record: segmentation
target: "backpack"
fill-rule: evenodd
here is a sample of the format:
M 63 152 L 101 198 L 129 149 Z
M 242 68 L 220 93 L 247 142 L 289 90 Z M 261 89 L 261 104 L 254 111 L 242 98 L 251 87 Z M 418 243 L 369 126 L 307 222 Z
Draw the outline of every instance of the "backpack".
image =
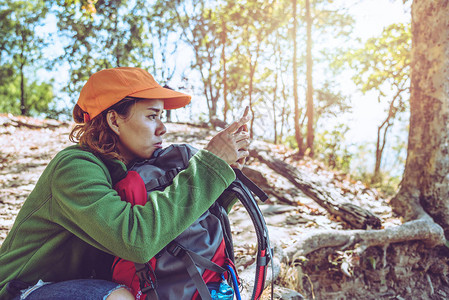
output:
M 147 263 L 143 264 L 135 263 L 116 257 L 112 266 L 112 277 L 115 282 L 127 285 L 132 291 L 137 299 L 224 299 L 234 299 L 234 294 L 240 300 L 240 294 L 238 288 L 239 281 L 234 264 L 234 253 L 230 225 L 225 208 L 228 204 L 230 192 L 239 199 L 247 211 L 255 227 L 258 244 L 257 263 L 252 299 L 259 300 L 262 294 L 266 277 L 266 270 L 272 254 L 269 244 L 268 231 L 262 214 L 251 192 L 255 193 L 263 202 L 269 197 L 239 170 L 235 169 L 236 179 L 207 211 L 202 215 L 188 228 L 165 247 Z M 119 182 L 114 187 L 124 201 L 128 201 L 133 205 L 145 205 L 147 198 L 147 193 L 157 190 L 162 190 L 171 184 L 175 176 L 188 166 L 189 160 L 198 150 L 187 144 L 176 144 L 163 149 L 157 149 L 150 159 L 137 162 L 130 168 L 126 177 Z

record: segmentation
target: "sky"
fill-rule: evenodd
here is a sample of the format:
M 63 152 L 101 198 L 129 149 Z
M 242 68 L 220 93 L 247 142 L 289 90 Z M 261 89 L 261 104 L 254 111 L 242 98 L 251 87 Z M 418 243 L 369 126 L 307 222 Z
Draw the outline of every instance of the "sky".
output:
M 380 34 L 384 27 L 390 24 L 402 22 L 410 22 L 410 10 L 409 5 L 404 5 L 402 0 L 364 0 L 359 3 L 354 5 L 350 10 L 355 17 L 356 17 L 357 25 L 354 29 L 354 33 L 360 37 L 366 39 Z

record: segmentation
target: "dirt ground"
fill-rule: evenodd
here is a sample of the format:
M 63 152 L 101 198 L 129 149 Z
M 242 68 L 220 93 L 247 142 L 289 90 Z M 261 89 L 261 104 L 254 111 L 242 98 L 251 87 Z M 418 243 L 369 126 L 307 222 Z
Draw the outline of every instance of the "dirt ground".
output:
M 350 248 L 343 250 L 331 248 L 323 248 L 297 260 L 292 265 L 280 264 L 280 275 L 275 284 L 275 299 L 301 299 L 294 291 L 300 292 L 307 299 L 449 299 L 449 269 L 447 259 L 449 251 L 444 247 L 430 249 L 420 242 L 410 242 L 378 247 L 372 247 L 360 255 Z M 57 152 L 71 144 L 68 137 L 71 128 L 70 124 L 60 125 L 56 127 L 34 129 L 23 126 L 11 125 L 7 120 L 7 116 L 0 115 L 0 246 L 9 231 L 20 208 L 49 161 Z M 289 199 L 289 204 L 272 197 L 265 203 L 260 205 L 269 228 L 271 242 L 279 251 L 293 244 L 301 235 L 319 230 L 350 229 L 347 224 L 330 214 L 283 178 L 256 160 L 250 158 L 248 166 L 264 174 L 271 186 L 284 191 Z M 273 145 L 273 154 L 307 173 L 312 178 L 321 182 L 328 188 L 343 195 L 350 202 L 370 210 L 381 218 L 383 227 L 400 225 L 400 219 L 392 213 L 387 201 L 375 190 L 366 188 L 362 183 L 352 181 L 347 175 L 326 170 L 325 166 L 310 160 L 298 162 L 291 159 L 291 151 L 283 147 Z M 256 239 L 249 219 L 241 205 L 236 205 L 230 216 L 234 238 L 238 269 L 242 271 L 254 261 Z M 203 147 L 213 132 L 198 127 L 169 123 L 165 142 L 165 146 L 172 143 L 188 143 L 198 147 Z M 25 121 L 38 125 L 43 125 L 39 120 L 26 119 Z M 264 294 L 264 299 L 269 299 L 269 287 Z

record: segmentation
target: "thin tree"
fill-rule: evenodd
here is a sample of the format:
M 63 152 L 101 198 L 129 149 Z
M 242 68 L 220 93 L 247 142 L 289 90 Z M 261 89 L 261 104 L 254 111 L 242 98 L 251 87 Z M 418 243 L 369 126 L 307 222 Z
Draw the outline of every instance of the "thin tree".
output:
M 227 99 L 228 92 L 227 77 L 228 79 L 227 72 L 227 59 L 226 55 L 227 35 L 226 20 L 222 20 L 221 35 L 222 51 L 221 55 L 223 72 L 223 100 L 224 104 L 223 109 L 223 120 L 226 124 L 227 120 L 227 114 L 230 108 L 228 98 Z
M 313 68 L 312 45 L 312 26 L 313 20 L 311 16 L 311 9 L 310 0 L 306 0 L 305 5 L 306 16 L 307 32 L 306 66 L 307 64 L 306 76 L 307 87 L 306 94 L 306 99 L 307 133 L 306 137 L 307 145 L 306 149 L 310 150 L 309 151 L 309 156 L 312 157 L 314 156 L 314 112 L 313 87 L 312 72 Z
M 297 22 L 298 24 L 297 15 L 297 0 L 292 0 L 293 12 L 293 85 L 294 107 L 294 119 L 295 137 L 298 147 L 298 152 L 300 156 L 304 156 L 303 141 L 303 136 L 301 130 L 300 123 L 299 118 L 300 120 L 299 98 L 298 93 L 298 79 L 297 48 Z
M 314 86 L 313 74 L 315 69 L 321 68 L 323 72 L 329 73 L 331 61 L 328 59 L 333 56 L 335 49 L 328 46 L 330 40 L 340 41 L 348 38 L 352 30 L 353 18 L 347 14 L 346 8 L 342 7 L 341 1 L 323 0 L 304 0 L 304 14 L 300 14 L 305 26 L 305 39 L 304 44 L 306 45 L 305 54 L 306 69 L 305 72 L 306 93 L 305 98 L 305 113 L 302 117 L 301 127 L 306 127 L 307 130 L 305 140 L 306 144 L 303 146 L 302 153 L 304 154 L 307 152 L 309 156 L 313 157 L 315 153 L 314 145 L 315 133 L 315 128 L 320 116 L 317 112 L 322 104 L 318 102 L 317 93 L 322 93 L 322 90 L 334 85 L 328 85 L 328 81 L 334 81 L 336 77 L 325 78 L 320 80 L 320 85 Z M 337 95 L 338 91 L 329 93 Z M 330 102 L 323 98 L 324 102 Z M 313 47 L 316 43 L 317 47 Z
M 26 79 L 26 72 L 25 67 L 41 57 L 42 53 L 42 49 L 44 42 L 41 37 L 36 36 L 35 29 L 39 22 L 45 18 L 46 12 L 42 3 L 38 1 L 38 5 L 34 6 L 32 4 L 25 1 L 16 1 L 14 14 L 16 19 L 15 32 L 17 39 L 16 41 L 18 50 L 15 55 L 15 60 L 18 67 L 20 82 L 20 105 L 21 115 L 29 115 L 29 111 L 30 105 L 27 100 Z

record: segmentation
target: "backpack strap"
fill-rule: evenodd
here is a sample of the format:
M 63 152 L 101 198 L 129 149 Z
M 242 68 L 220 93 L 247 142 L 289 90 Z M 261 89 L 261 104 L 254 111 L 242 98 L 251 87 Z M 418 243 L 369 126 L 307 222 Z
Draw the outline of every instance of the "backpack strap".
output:
M 189 164 L 190 159 L 198 150 L 191 146 L 186 144 L 173 144 L 166 148 L 162 149 L 158 149 L 155 151 L 150 159 L 134 162 L 130 168 L 132 170 L 138 171 L 144 181 L 147 192 L 155 190 L 162 190 L 172 183 L 177 174 L 186 168 Z
M 199 255 L 194 252 L 187 249 L 175 241 L 172 241 L 166 248 L 167 252 L 174 256 L 178 258 L 183 262 L 186 269 L 188 273 L 195 285 L 202 300 L 212 300 L 212 298 L 208 288 L 196 266 L 202 267 L 218 273 L 222 274 L 227 271 L 218 265 L 207 259 Z
M 158 178 L 155 178 L 151 180 L 147 183 L 145 185 L 147 191 L 151 191 L 156 189 L 160 189 L 165 187 L 171 184 L 171 183 L 178 173 L 184 169 L 185 168 L 177 167 L 179 168 L 169 170 L 162 176 Z
M 261 189 L 252 181 L 239 169 L 234 169 L 237 178 L 263 202 L 264 202 L 268 199 L 268 195 Z
M 157 281 L 156 277 L 152 268 L 149 264 L 134 263 L 136 271 L 136 274 L 139 280 L 140 288 L 142 294 L 146 294 L 147 296 L 147 300 L 159 300 L 159 297 L 156 290 L 157 286 Z
M 270 261 L 272 262 L 272 251 L 269 244 L 269 236 L 267 227 L 262 213 L 251 193 L 254 189 L 260 199 L 265 199 L 269 197 L 261 190 L 248 178 L 238 169 L 234 169 L 237 179 L 226 189 L 235 193 L 235 194 L 245 208 L 253 223 L 255 230 L 258 244 L 256 266 L 255 282 L 251 299 L 258 300 L 261 296 L 264 288 L 266 277 L 267 266 Z M 273 291 L 273 285 L 272 287 L 272 293 Z
M 220 222 L 223 230 L 223 236 L 225 243 L 226 255 L 234 264 L 235 260 L 233 244 L 232 233 L 229 219 L 225 211 L 225 208 L 221 206 L 218 202 L 214 202 L 214 203 L 209 209 L 210 212 L 219 219 Z

